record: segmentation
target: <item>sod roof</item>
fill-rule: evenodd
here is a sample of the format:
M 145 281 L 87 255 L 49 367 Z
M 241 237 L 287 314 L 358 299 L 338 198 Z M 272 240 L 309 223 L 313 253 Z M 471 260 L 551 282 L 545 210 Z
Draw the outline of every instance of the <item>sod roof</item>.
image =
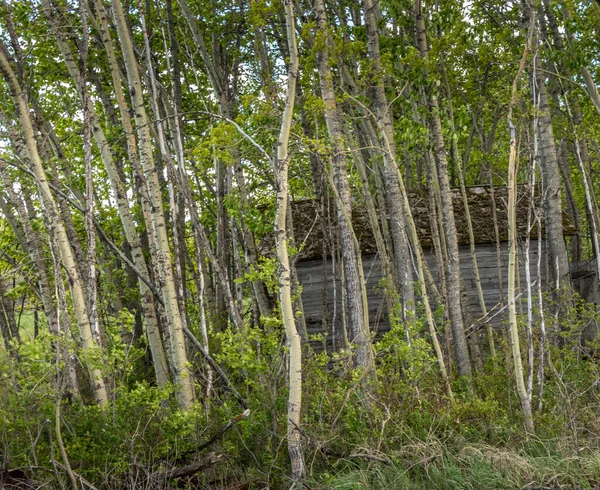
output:
M 328 253 L 326 244 L 335 242 L 337 212 L 334 200 L 326 204 L 325 214 L 321 213 L 319 201 L 311 199 L 292 202 L 291 210 L 293 218 L 295 243 L 299 250 L 299 258 L 303 259 L 319 257 Z M 508 220 L 507 213 L 508 187 L 494 187 L 492 200 L 492 188 L 488 186 L 468 186 L 466 190 L 469 209 L 476 244 L 495 242 L 494 212 L 501 242 L 508 240 Z M 518 236 L 526 237 L 528 225 L 528 216 L 531 207 L 531 226 L 529 232 L 531 239 L 540 237 L 535 218 L 538 213 L 542 213 L 542 237 L 544 233 L 540 188 L 536 187 L 533 200 L 531 198 L 531 188 L 526 185 L 519 185 L 517 193 L 517 220 Z M 408 195 L 411 210 L 417 229 L 421 244 L 425 248 L 432 247 L 431 225 L 432 213 L 430 213 L 427 190 L 409 190 Z M 360 244 L 363 253 L 376 253 L 376 245 L 366 207 L 363 202 L 355 201 L 353 205 L 352 216 L 353 227 Z M 469 239 L 466 214 L 459 187 L 452 190 L 454 212 L 459 244 L 468 245 Z M 267 255 L 273 248 L 273 236 L 266 236 L 259 245 L 259 251 Z M 563 228 L 566 235 L 574 235 L 576 230 L 563 212 Z

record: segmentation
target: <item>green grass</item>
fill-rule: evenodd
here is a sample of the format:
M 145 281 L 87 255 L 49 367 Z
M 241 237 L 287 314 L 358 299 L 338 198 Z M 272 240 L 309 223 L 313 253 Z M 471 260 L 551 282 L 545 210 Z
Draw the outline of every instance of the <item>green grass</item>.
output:
M 448 490 L 487 489 L 509 490 L 529 488 L 592 489 L 600 485 L 600 452 L 596 451 L 578 455 L 557 453 L 552 451 L 536 455 L 527 453 L 525 449 L 513 450 L 481 444 L 471 444 L 461 447 L 445 448 L 435 444 L 433 449 L 423 444 L 422 451 L 414 447 L 399 451 L 390 464 L 348 460 L 337 463 L 334 470 L 317 484 L 319 489 L 336 490 L 360 490 L 367 489 L 406 490 L 435 489 Z

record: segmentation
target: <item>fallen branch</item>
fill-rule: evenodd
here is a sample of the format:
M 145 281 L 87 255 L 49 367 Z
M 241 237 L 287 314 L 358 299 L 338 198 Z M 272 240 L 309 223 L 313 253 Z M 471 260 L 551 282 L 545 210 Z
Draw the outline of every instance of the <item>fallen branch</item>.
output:
M 154 473 L 150 477 L 151 480 L 158 481 L 164 481 L 176 478 L 188 477 L 193 475 L 212 466 L 225 458 L 224 454 L 216 453 L 211 453 L 200 460 L 191 464 Z
M 76 479 L 82 484 L 82 486 L 88 487 L 91 490 L 99 490 L 94 485 L 84 478 L 84 477 L 73 470 L 71 470 Z M 52 463 L 64 471 L 68 471 L 65 465 L 57 461 L 53 460 L 52 459 Z
M 235 388 L 221 367 L 212 357 L 192 332 L 185 325 L 183 328 L 184 332 L 195 346 L 201 353 L 214 370 L 219 374 L 225 383 L 225 388 L 234 395 L 243 409 L 248 411 L 248 404 L 238 391 Z
M 470 325 L 466 330 L 466 336 L 469 337 L 474 334 L 481 329 L 485 325 L 493 320 L 497 316 L 507 309 L 508 305 L 502 306 L 499 310 L 495 311 L 499 306 L 500 308 L 501 303 L 498 303 L 493 307 L 483 316 Z M 523 291 L 515 296 L 515 300 L 520 298 L 526 292 Z M 537 283 L 537 279 L 533 281 L 532 285 L 535 285 Z
M 222 427 L 206 442 L 200 446 L 196 451 L 199 452 L 212 444 L 220 437 L 229 429 L 242 420 L 248 417 L 250 413 L 250 409 L 246 409 L 245 411 L 229 421 L 229 422 Z

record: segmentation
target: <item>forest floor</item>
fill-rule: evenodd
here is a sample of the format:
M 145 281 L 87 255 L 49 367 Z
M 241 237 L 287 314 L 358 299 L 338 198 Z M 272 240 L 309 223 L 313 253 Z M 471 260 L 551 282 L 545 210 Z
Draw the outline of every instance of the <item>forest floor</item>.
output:
M 376 343 L 378 379 L 365 388 L 361 372 L 347 367 L 347 358 L 338 353 L 315 352 L 304 359 L 302 429 L 306 470 L 305 490 L 457 490 L 480 489 L 525 490 L 600 490 L 600 365 L 578 348 L 578 337 L 548 349 L 543 392 L 535 385 L 535 436 L 525 434 L 506 338 L 499 338 L 499 356 L 487 359 L 470 383 L 457 376 L 452 383 L 454 401 L 449 400 L 426 341 L 417 337 L 410 347 L 404 342 L 404 330 L 396 329 Z M 210 397 L 201 396 L 190 410 L 180 411 L 169 388 L 162 391 L 133 368 L 144 360 L 145 350 L 123 343 L 116 323 L 104 368 L 118 382 L 109 410 L 96 407 L 82 367 L 77 372 L 82 388 L 80 401 L 66 390 L 63 365 L 57 362 L 53 337 L 43 333 L 33 340 L 33 315 L 23 313 L 20 324 L 23 341 L 12 354 L 0 348 L 0 469 L 22 469 L 35 485 L 28 488 L 69 488 L 56 437 L 58 406 L 66 455 L 85 487 L 101 490 L 157 489 L 250 490 L 286 490 L 290 487 L 286 435 L 287 392 L 282 374 L 286 358 L 281 338 L 260 329 L 222 334 L 216 359 L 248 402 L 250 413 L 241 419 L 238 401 L 217 382 Z M 162 481 L 163 485 L 150 485 L 157 474 L 166 474 L 207 457 L 208 452 L 219 456 L 213 465 L 189 477 Z M 233 419 L 238 421 L 213 441 L 213 436 Z M 200 388 L 204 374 L 200 368 L 196 373 Z
M 490 446 L 484 443 L 477 444 L 469 443 L 459 449 L 425 444 L 412 448 L 404 448 L 407 458 L 391 460 L 387 463 L 347 461 L 335 465 L 335 472 L 324 486 L 314 487 L 323 490 L 359 490 L 363 489 L 408 490 L 432 489 L 449 490 L 486 489 L 553 490 L 600 489 L 600 451 L 582 450 L 580 454 L 562 454 L 548 448 L 541 443 L 519 451 Z M 407 454 L 412 451 L 412 457 Z

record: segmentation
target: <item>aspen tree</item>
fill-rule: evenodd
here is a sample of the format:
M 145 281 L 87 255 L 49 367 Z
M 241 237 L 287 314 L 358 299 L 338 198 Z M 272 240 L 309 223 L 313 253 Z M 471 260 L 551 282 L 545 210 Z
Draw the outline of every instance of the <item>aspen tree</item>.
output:
M 0 159 L 0 177 L 6 190 L 9 202 L 16 210 L 23 229 L 25 240 L 22 244 L 23 249 L 29 254 L 38 274 L 38 286 L 43 308 L 48 324 L 49 331 L 53 333 L 57 332 L 57 317 L 51 284 L 50 271 L 46 262 L 40 234 L 33 226 L 31 217 L 27 207 L 24 199 L 18 195 L 13 186 L 13 182 L 4 161 Z M 0 111 L 0 121 L 9 131 L 9 137 L 12 146 L 23 161 L 28 161 L 26 150 L 23 143 L 8 122 L 4 112 Z
M 124 59 L 133 107 L 138 137 L 140 162 L 143 169 L 151 207 L 151 223 L 156 242 L 157 261 L 162 281 L 161 293 L 169 325 L 171 366 L 176 386 L 176 395 L 181 408 L 189 409 L 194 401 L 194 385 L 188 365 L 182 321 L 177 298 L 177 290 L 174 282 L 173 267 L 164 213 L 160 186 L 155 164 L 148 117 L 144 103 L 142 85 L 131 37 L 120 0 L 112 0 L 113 13 Z
M 553 10 L 547 0 L 542 1 L 544 8 L 540 7 L 539 20 L 542 27 L 540 29 L 542 45 L 551 47 L 559 55 L 557 61 L 546 60 L 545 69 L 550 73 L 555 72 L 556 76 L 549 76 L 548 90 L 552 103 L 552 116 L 554 120 L 561 120 L 563 112 L 561 109 L 563 97 L 567 105 L 571 105 L 572 109 L 567 111 L 568 119 L 574 123 L 577 127 L 581 126 L 583 117 L 578 99 L 562 84 L 562 76 L 569 79 L 572 77 L 570 68 L 566 61 L 565 45 Z M 565 198 L 565 210 L 569 219 L 575 228 L 576 234 L 570 238 L 570 260 L 577 262 L 582 261 L 583 248 L 581 232 L 581 214 L 576 200 L 569 157 L 567 138 L 563 136 L 557 143 L 557 157 Z M 585 138 L 574 142 L 574 154 L 580 153 L 584 165 L 589 168 L 590 161 L 587 142 Z M 590 225 L 591 217 L 588 212 L 587 218 Z
M 136 267 L 145 277 L 149 277 L 148 270 L 143 253 L 139 235 L 137 231 L 121 176 L 118 171 L 110 145 L 106 137 L 93 104 L 89 104 L 87 108 L 92 132 L 117 203 L 117 208 L 126 238 L 131 250 L 131 256 Z M 169 381 L 169 373 L 156 313 L 153 293 L 145 282 L 138 277 L 138 285 L 140 292 L 140 300 L 158 387 L 164 387 Z M 135 137 L 130 122 L 121 86 L 121 80 L 112 42 L 108 29 L 106 13 L 103 6 L 97 4 L 98 27 L 101 40 L 105 48 L 108 58 L 116 98 L 120 110 L 128 144 L 129 156 L 137 159 L 135 148 Z M 56 15 L 59 11 L 54 9 L 48 0 L 42 0 L 45 15 L 49 22 L 69 73 L 83 100 L 89 97 L 87 89 L 82 81 L 74 54 L 63 33 Z
M 282 316 L 289 348 L 289 356 L 287 420 L 287 435 L 288 449 L 291 465 L 292 487 L 301 488 L 300 480 L 304 477 L 305 469 L 300 429 L 301 419 L 302 387 L 302 358 L 301 341 L 295 322 L 291 294 L 290 264 L 287 247 L 287 216 L 289 195 L 288 180 L 288 173 L 290 158 L 288 151 L 295 99 L 295 88 L 297 81 L 299 67 L 292 0 L 284 0 L 287 39 L 290 56 L 287 80 L 287 96 L 277 144 L 277 155 L 273 162 L 276 184 L 276 216 L 275 220 L 276 250 L 278 264 L 279 294 Z
M 447 93 L 450 124 L 453 135 L 452 140 L 452 157 L 457 168 L 457 173 L 459 178 L 459 182 L 469 239 L 469 244 L 472 264 L 479 303 L 483 317 L 487 316 L 487 308 L 485 303 L 479 270 L 474 233 L 467 193 L 466 192 L 464 170 L 460 156 L 457 139 L 455 136 L 456 131 L 453 106 L 451 93 L 444 62 L 441 67 Z M 492 326 L 490 322 L 487 322 L 486 331 L 487 331 L 490 353 L 491 358 L 496 357 L 496 352 Z
M 592 184 L 590 155 L 588 149 L 588 142 L 584 135 L 583 113 L 579 101 L 575 96 L 571 96 L 572 103 L 565 92 L 565 103 L 574 132 L 575 139 L 574 143 L 577 162 L 583 179 L 588 217 L 588 223 L 590 227 L 593 247 L 596 258 L 597 280 L 600 281 L 600 213 L 598 207 L 596 195 Z M 586 67 L 582 67 L 583 73 L 589 93 L 595 107 L 600 115 L 600 104 L 594 82 L 588 82 L 589 72 Z M 576 44 L 575 38 L 566 22 L 565 32 L 569 48 L 573 50 Z M 560 49 L 564 47 L 560 40 L 560 34 L 557 24 L 553 21 L 552 28 L 556 46 Z M 563 7 L 563 15 L 567 21 L 571 21 L 571 14 L 566 3 Z M 570 79 L 570 71 L 565 65 L 561 68 Z M 546 9 L 550 11 L 548 4 Z
M 379 155 L 372 149 L 377 148 L 377 132 L 369 117 L 369 111 L 361 104 L 357 105 L 359 117 L 350 128 L 348 122 L 343 119 L 344 109 L 339 108 L 333 92 L 333 86 L 326 77 L 321 87 L 325 84 L 325 92 L 331 89 L 326 85 L 331 85 L 332 98 L 335 102 L 335 112 L 329 105 L 326 117 L 327 128 L 333 125 L 337 134 L 336 126 L 341 129 L 344 138 L 331 139 L 341 144 L 342 151 L 336 151 L 332 160 L 338 163 L 336 158 L 346 159 L 346 149 L 344 145 L 348 145 L 361 183 L 361 191 L 365 204 L 381 261 L 383 274 L 387 282 L 386 287 L 387 291 L 386 298 L 389 313 L 401 311 L 404 320 L 406 308 L 396 308 L 398 289 L 396 269 L 390 258 L 391 241 L 386 218 L 379 221 L 379 216 L 375 200 L 379 201 L 381 210 L 386 208 L 377 168 L 372 174 L 377 182 L 375 196 L 371 192 L 367 170 L 368 162 L 379 159 Z M 310 155 L 315 193 L 321 200 L 322 214 L 329 216 L 326 211 L 322 183 L 326 177 L 322 169 L 324 163 L 315 161 L 316 151 Z M 357 84 L 345 59 L 339 59 L 341 81 L 354 99 L 361 95 Z M 314 132 L 308 123 L 306 113 L 300 100 L 302 123 L 305 136 L 315 138 Z M 342 315 L 342 331 L 340 346 L 343 350 L 347 344 L 345 340 L 346 328 L 346 316 Z M 315 37 L 309 34 L 306 38 L 311 49 L 315 50 Z M 342 293 L 343 310 L 346 303 L 346 294 L 344 289 Z M 327 33 L 327 45 L 331 44 L 331 38 Z M 335 257 L 332 257 L 332 265 L 335 273 Z M 407 297 L 401 294 L 400 303 Z M 343 269 L 340 269 L 341 277 L 345 277 Z M 323 52 L 324 48 L 319 48 L 319 56 Z M 335 55 L 326 52 L 327 58 Z M 409 297 L 407 304 L 414 303 Z M 334 301 L 334 312 L 338 302 Z M 322 98 L 326 98 L 321 88 Z M 334 281 L 334 294 L 337 286 Z M 327 226 L 322 219 L 322 226 Z M 299 87 L 298 94 L 302 93 Z M 323 45 L 322 38 L 319 42 Z M 331 65 L 330 61 L 325 65 Z M 347 102 L 348 110 L 351 110 Z
M 334 186 L 338 211 L 338 224 L 340 235 L 340 252 L 344 274 L 344 284 L 346 296 L 348 329 L 351 344 L 356 346 L 354 357 L 356 367 L 365 370 L 370 376 L 374 374 L 375 368 L 369 328 L 368 308 L 361 259 L 361 251 L 352 227 L 351 216 L 352 211 L 349 181 L 347 173 L 346 151 L 341 124 L 341 115 L 335 97 L 328 51 L 329 43 L 328 27 L 325 8 L 323 0 L 315 0 L 314 5 L 317 28 L 321 32 L 320 48 L 317 55 L 321 94 L 325 107 L 325 120 L 333 149 L 332 159 L 334 178 Z
M 94 225 L 94 190 L 92 170 L 92 154 L 90 109 L 91 103 L 87 87 L 89 40 L 89 31 L 84 7 L 81 3 L 80 9 L 83 39 L 79 49 L 81 58 L 80 71 L 81 82 L 80 86 L 83 111 L 83 147 L 85 182 L 85 201 L 84 216 L 87 238 L 88 290 L 88 315 L 94 339 L 99 346 L 103 345 L 100 329 L 98 306 L 96 259 L 96 237 Z
M 9 297 L 7 293 L 8 292 L 4 283 L 4 279 L 3 276 L 0 280 L 0 328 L 5 344 L 5 348 L 12 354 L 16 354 L 12 345 L 11 342 L 21 343 L 21 340 L 18 327 L 15 316 L 14 303 Z M 6 209 L 2 209 L 3 214 Z M 4 204 L 1 208 L 5 208 Z M 15 227 L 11 226 L 15 231 Z
M 526 44 L 520 64 L 512 86 L 512 94 L 507 117 L 510 131 L 510 148 L 508 174 L 508 187 L 509 191 L 508 204 L 508 228 L 509 248 L 507 297 L 509 321 L 509 334 L 513 359 L 517 391 L 520 399 L 525 428 L 528 433 L 533 434 L 534 430 L 530 395 L 525 385 L 516 312 L 515 287 L 516 280 L 517 242 L 516 203 L 517 155 L 517 145 L 516 130 L 512 118 L 512 111 L 517 99 L 518 82 L 525 65 L 529 49 L 530 36 Z
M 464 325 L 461 301 L 461 277 L 458 244 L 452 197 L 447 170 L 446 148 L 443 137 L 437 97 L 432 91 L 429 95 L 429 104 L 431 111 L 431 121 L 432 131 L 435 147 L 435 157 L 437 165 L 443 216 L 443 225 L 448 253 L 448 259 L 446 269 L 448 308 L 453 337 L 459 374 L 471 378 L 471 364 Z M 428 61 L 428 47 L 424 19 L 420 0 L 415 0 L 415 8 L 418 48 L 423 58 Z
M 392 109 L 387 99 L 384 84 L 384 75 L 381 64 L 379 30 L 377 25 L 378 3 L 371 0 L 363 0 L 366 24 L 368 50 L 373 68 L 375 83 L 373 94 L 379 132 L 386 138 L 389 150 L 383 152 L 384 172 L 386 191 L 387 208 L 390 216 L 390 229 L 392 237 L 398 284 L 398 289 L 402 303 L 402 318 L 404 322 L 414 316 L 415 310 L 413 284 L 413 267 L 406 229 L 405 218 L 407 210 L 403 208 L 402 195 L 400 188 L 394 132 Z
M 548 261 L 548 281 L 552 290 L 556 293 L 560 290 L 564 293 L 567 304 L 571 304 L 571 283 L 570 279 L 568 255 L 563 231 L 561 182 L 547 87 L 546 86 L 546 75 L 541 65 L 540 55 L 535 55 L 533 64 L 532 83 L 535 83 L 539 99 L 539 116 L 534 130 L 537 134 L 539 143 L 540 165 L 542 176 L 542 187 L 546 237 L 546 245 Z M 533 49 L 539 50 L 539 38 L 537 28 L 533 33 L 532 44 Z M 536 19 L 534 8 L 528 6 L 523 13 L 526 19 L 530 17 Z
M 434 286 L 433 280 L 428 280 L 429 271 L 426 267 L 423 251 L 420 245 L 416 224 L 412 214 L 403 178 L 397 169 L 398 179 L 400 187 L 400 194 L 403 198 L 403 206 L 407 210 L 406 219 L 408 226 L 409 238 L 412 244 L 416 244 L 415 249 L 416 267 L 421 289 L 421 297 L 423 305 L 425 309 L 427 323 L 432 343 L 446 392 L 451 401 L 454 402 L 454 397 L 443 354 L 437 335 L 433 313 L 431 308 L 429 292 L 430 284 Z M 384 146 L 384 150 L 391 153 L 391 148 L 385 132 L 382 132 Z
M 352 154 L 352 160 L 357 171 L 361 184 L 361 194 L 363 198 L 376 244 L 378 253 L 380 257 L 383 276 L 387 282 L 386 286 L 389 290 L 391 294 L 385 294 L 389 314 L 393 312 L 395 308 L 394 303 L 396 300 L 395 296 L 397 293 L 396 284 L 394 280 L 393 268 L 389 256 L 386 244 L 384 240 L 379 221 L 379 217 L 372 192 L 371 191 L 367 171 L 367 165 L 362 154 L 369 156 L 368 152 L 363 152 L 358 148 L 358 144 L 347 124 L 344 124 L 344 133 L 347 143 Z
M 190 28 L 194 41 L 199 49 L 202 60 L 218 102 L 220 115 L 227 119 L 231 119 L 233 100 L 236 94 L 232 94 L 228 86 L 228 75 L 225 71 L 225 60 L 221 58 L 220 50 L 215 50 L 212 57 L 198 27 L 198 22 L 194 17 L 186 0 L 178 0 L 183 14 Z M 234 163 L 234 175 L 243 212 L 250 208 L 250 203 L 239 150 L 233 147 L 232 152 Z M 257 251 L 253 232 L 247 225 L 242 213 L 240 220 L 240 228 L 246 261 L 251 268 L 258 269 Z M 251 283 L 254 295 L 261 315 L 266 317 L 270 311 L 270 307 L 263 283 L 255 279 Z M 264 80 L 269 91 L 271 90 L 272 80 Z M 223 172 L 223 169 L 219 168 L 219 172 Z M 263 52 L 259 49 L 259 54 Z
M 23 138 L 36 180 L 42 202 L 47 213 L 51 228 L 59 248 L 62 261 L 67 273 L 72 293 L 73 306 L 77 321 L 84 351 L 91 356 L 98 348 L 94 340 L 90 323 L 83 287 L 66 230 L 51 192 L 35 139 L 35 135 L 29 114 L 29 109 L 18 81 L 5 53 L 9 52 L 3 43 L 0 47 L 0 69 L 9 87 L 11 96 L 18 114 Z M 103 406 L 108 403 L 108 396 L 104 380 L 101 371 L 95 364 L 94 359 L 88 359 L 87 363 L 95 399 L 99 405 Z

